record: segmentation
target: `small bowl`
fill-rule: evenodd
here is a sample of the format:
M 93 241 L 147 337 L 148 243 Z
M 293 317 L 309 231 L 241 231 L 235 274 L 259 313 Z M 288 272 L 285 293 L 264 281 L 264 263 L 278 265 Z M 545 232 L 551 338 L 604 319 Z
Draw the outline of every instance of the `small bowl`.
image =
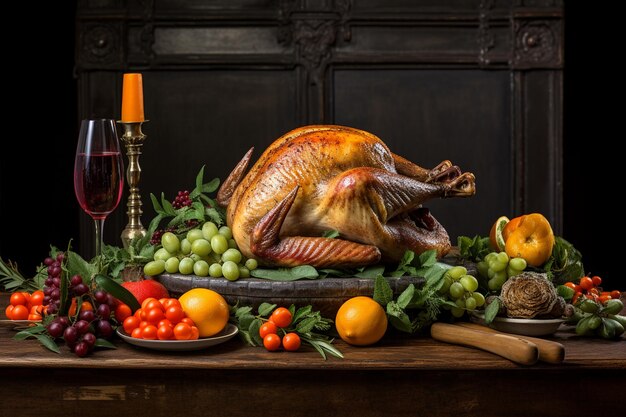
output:
M 530 336 L 545 336 L 554 334 L 565 320 L 563 319 L 522 319 L 512 318 L 496 317 L 492 323 L 489 326 L 501 332 L 516 334 Z M 472 317 L 471 316 L 472 321 L 477 322 L 484 325 L 484 315 L 479 313 L 474 313 Z

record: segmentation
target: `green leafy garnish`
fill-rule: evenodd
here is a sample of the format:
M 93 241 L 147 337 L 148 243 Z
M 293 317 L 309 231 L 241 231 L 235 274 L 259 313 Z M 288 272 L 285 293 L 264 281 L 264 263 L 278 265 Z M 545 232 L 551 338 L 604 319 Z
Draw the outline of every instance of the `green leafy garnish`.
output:
M 433 323 L 440 314 L 440 307 L 451 304 L 438 293 L 444 282 L 444 275 L 447 268 L 438 263 L 434 251 L 429 251 L 420 255 L 415 263 L 415 256 L 410 253 L 406 253 L 397 270 L 403 273 L 409 271 L 411 275 L 422 276 L 426 279 L 424 283 L 419 289 L 412 283 L 398 296 L 397 300 L 393 300 L 393 292 L 389 283 L 382 275 L 378 276 L 375 281 L 373 298 L 386 309 L 387 316 L 391 325 L 402 332 L 414 333 Z
M 290 268 L 266 269 L 258 268 L 250 272 L 253 277 L 266 279 L 276 281 L 293 281 L 301 279 L 315 279 L 319 277 L 319 273 L 314 267 L 306 265 Z
M 554 245 L 551 256 L 546 263 L 542 266 L 543 271 L 547 273 L 548 278 L 552 280 L 554 284 L 562 284 L 569 281 L 577 281 L 584 276 L 584 268 L 582 262 L 582 254 L 569 242 L 561 237 L 556 236 Z
M 496 316 L 497 316 L 501 306 L 500 307 L 501 300 L 497 297 L 495 297 L 492 301 L 485 309 L 484 316 L 485 314 L 485 323 L 488 325 L 492 323 Z
M 458 245 L 461 258 L 476 262 L 481 261 L 488 253 L 492 251 L 488 237 L 482 237 L 477 235 L 472 238 L 465 236 L 458 236 Z

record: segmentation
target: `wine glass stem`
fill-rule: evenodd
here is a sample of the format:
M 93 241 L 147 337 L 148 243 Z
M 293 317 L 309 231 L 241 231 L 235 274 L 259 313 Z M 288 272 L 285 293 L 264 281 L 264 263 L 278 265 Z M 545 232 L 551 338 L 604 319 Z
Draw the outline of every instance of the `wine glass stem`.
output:
M 95 256 L 99 259 L 101 255 L 103 240 L 102 232 L 105 219 L 103 218 L 101 219 L 94 219 L 95 225 Z

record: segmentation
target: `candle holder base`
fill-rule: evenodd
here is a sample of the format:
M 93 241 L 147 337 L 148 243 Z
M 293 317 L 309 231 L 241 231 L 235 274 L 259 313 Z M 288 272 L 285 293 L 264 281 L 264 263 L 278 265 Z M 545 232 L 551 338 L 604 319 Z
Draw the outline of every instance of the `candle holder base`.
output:
M 124 133 L 120 139 L 125 146 L 129 164 L 126 172 L 126 176 L 129 187 L 129 195 L 127 205 L 127 213 L 129 220 L 127 226 L 121 233 L 121 237 L 124 248 L 128 249 L 131 241 L 136 238 L 145 236 L 147 232 L 141 222 L 141 214 L 143 213 L 141 209 L 142 204 L 138 186 L 140 180 L 141 170 L 139 163 L 139 158 L 143 144 L 147 136 L 142 132 L 142 124 L 145 122 L 131 122 L 117 121 L 124 127 Z

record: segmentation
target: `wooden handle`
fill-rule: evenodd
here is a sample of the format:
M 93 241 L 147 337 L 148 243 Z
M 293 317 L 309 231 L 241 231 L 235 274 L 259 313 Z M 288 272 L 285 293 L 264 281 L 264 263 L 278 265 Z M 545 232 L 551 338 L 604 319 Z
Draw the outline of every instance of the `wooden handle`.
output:
M 431 335 L 434 339 L 445 342 L 478 348 L 501 356 L 520 364 L 525 365 L 531 365 L 537 362 L 539 353 L 537 345 L 517 337 L 501 334 L 495 334 L 484 332 L 450 324 L 440 323 L 434 323 L 431 327 Z
M 563 362 L 565 355 L 565 347 L 560 343 L 539 338 L 526 336 L 517 335 L 501 332 L 486 326 L 475 323 L 461 322 L 456 324 L 473 330 L 476 330 L 491 333 L 507 335 L 517 337 L 533 343 L 539 348 L 539 360 L 547 363 L 558 364 Z

